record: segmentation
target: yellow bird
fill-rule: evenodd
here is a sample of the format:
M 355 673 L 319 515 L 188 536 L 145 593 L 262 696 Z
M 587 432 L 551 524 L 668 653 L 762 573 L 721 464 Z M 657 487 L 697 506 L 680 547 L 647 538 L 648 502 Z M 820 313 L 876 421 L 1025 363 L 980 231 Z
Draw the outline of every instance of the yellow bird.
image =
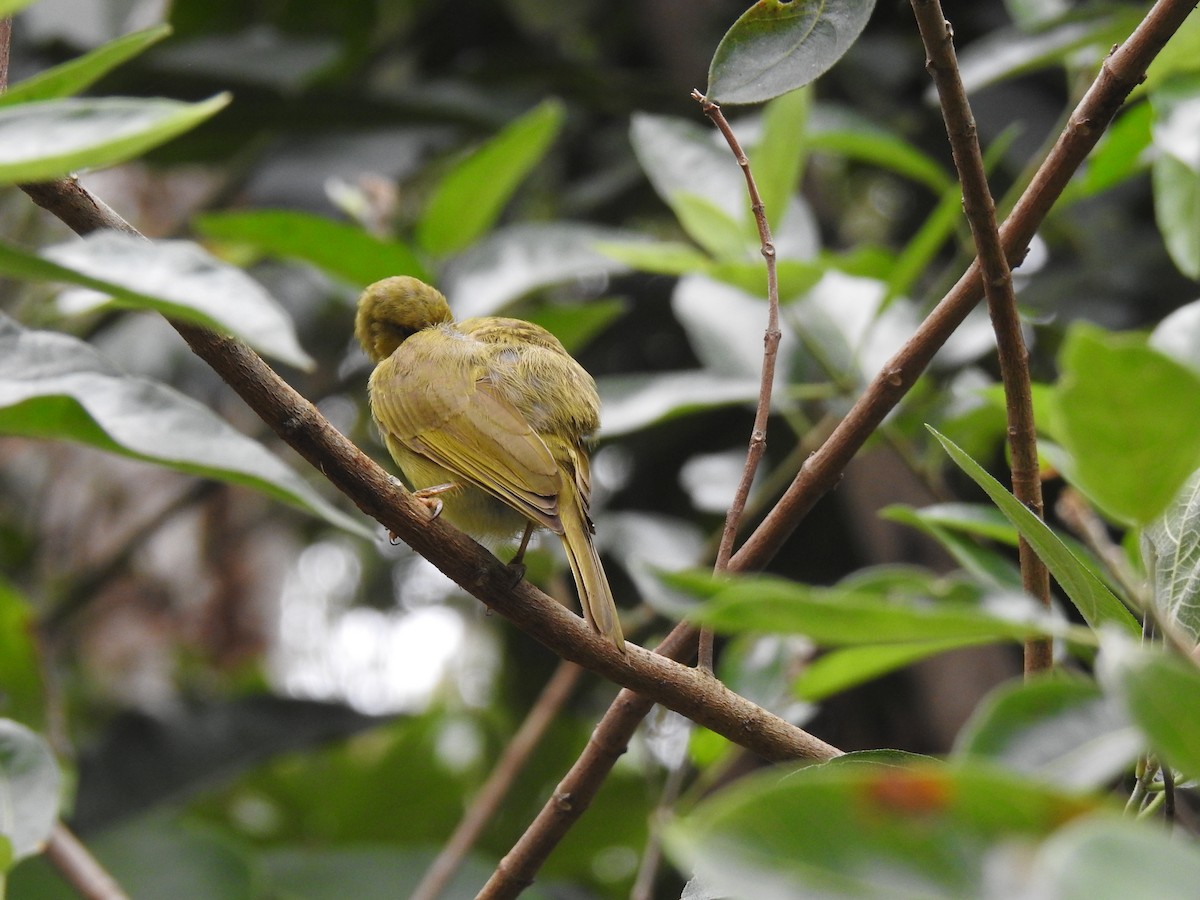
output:
M 548 331 L 531 323 L 511 318 L 479 317 L 456 323 L 444 295 L 418 279 L 400 275 L 371 284 L 359 299 L 354 334 L 376 366 L 369 380 L 370 406 L 388 449 L 410 487 L 455 526 L 485 541 L 502 540 L 524 530 L 515 563 L 519 563 L 535 526 L 557 533 L 563 543 L 588 623 L 624 653 L 624 641 L 613 596 L 591 536 L 589 460 L 584 443 L 599 425 L 599 401 L 593 380 Z

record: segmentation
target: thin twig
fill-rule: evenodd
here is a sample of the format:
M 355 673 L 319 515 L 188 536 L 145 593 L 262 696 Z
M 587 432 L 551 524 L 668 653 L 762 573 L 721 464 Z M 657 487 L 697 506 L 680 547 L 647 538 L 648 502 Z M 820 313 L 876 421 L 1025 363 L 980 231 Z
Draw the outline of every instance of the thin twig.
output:
M 694 88 L 690 96 L 700 104 L 703 112 L 722 133 L 744 175 L 752 212 L 760 239 L 760 251 L 765 260 L 768 308 L 758 401 L 743 472 L 727 513 L 714 568 L 717 573 L 728 569 L 734 543 L 755 475 L 765 450 L 773 384 L 780 340 L 778 281 L 775 249 L 763 202 L 752 173 L 749 160 L 719 106 Z M 713 672 L 713 631 L 702 627 L 699 638 L 698 667 L 709 672 Z
M 1027 349 L 1023 339 L 1010 268 L 998 230 L 993 197 L 989 187 L 975 122 L 957 64 L 951 24 L 945 19 L 940 0 L 910 0 L 927 54 L 926 67 L 935 83 L 963 195 L 963 206 L 976 245 L 984 291 L 997 342 L 999 364 L 1006 402 L 1007 430 L 1012 458 L 1011 475 L 1013 494 L 1039 518 L 1044 517 Z M 1051 604 L 1048 569 L 1022 536 L 1019 541 L 1019 559 L 1024 589 L 1047 607 Z M 1053 644 L 1050 638 L 1029 638 L 1025 643 L 1025 671 L 1027 675 L 1053 667 Z
M 45 849 L 45 854 L 48 860 L 85 900 L 128 900 L 128 896 L 118 884 L 65 825 L 57 822 Z
M 584 670 L 574 663 L 562 661 L 547 682 L 538 698 L 449 839 L 440 851 L 411 896 L 411 900 L 435 900 L 444 891 L 463 860 L 499 807 L 515 779 L 524 767 L 550 723 L 566 703 Z

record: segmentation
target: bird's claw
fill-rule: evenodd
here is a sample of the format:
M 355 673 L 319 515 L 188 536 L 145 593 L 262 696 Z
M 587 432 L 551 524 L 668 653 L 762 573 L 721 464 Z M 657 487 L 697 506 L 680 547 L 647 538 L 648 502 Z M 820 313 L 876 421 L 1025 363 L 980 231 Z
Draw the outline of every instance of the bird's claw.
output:
M 510 588 L 515 588 L 524 579 L 527 569 L 526 565 L 518 559 L 514 559 L 506 565 L 512 577 Z

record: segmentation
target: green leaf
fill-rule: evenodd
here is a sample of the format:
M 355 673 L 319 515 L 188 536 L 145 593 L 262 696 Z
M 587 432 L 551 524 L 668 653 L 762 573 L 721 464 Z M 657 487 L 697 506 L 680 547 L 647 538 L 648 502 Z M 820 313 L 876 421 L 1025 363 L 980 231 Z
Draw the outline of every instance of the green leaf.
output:
M 1111 688 L 1123 701 L 1128 715 L 1142 730 L 1154 751 L 1163 755 L 1164 763 L 1180 770 L 1193 779 L 1200 775 L 1200 718 L 1195 713 L 1200 707 L 1200 669 L 1193 663 L 1167 653 L 1160 647 L 1149 649 L 1114 634 L 1102 634 L 1102 652 L 1097 664 L 1097 672 L 1102 684 Z
M 744 179 L 724 140 L 719 143 L 712 130 L 687 120 L 636 113 L 631 120 L 630 139 L 636 156 L 656 192 L 669 206 L 694 239 L 684 218 L 689 212 L 680 210 L 677 198 L 684 195 L 703 200 L 706 206 L 719 211 L 725 219 L 737 224 L 742 247 L 757 246 L 757 233 L 745 225 L 749 220 L 749 202 Z M 732 230 L 727 224 L 723 230 Z
M 524 224 L 506 227 L 491 234 L 454 258 L 442 273 L 442 288 L 458 318 L 495 314 L 509 303 L 535 290 L 564 282 L 589 282 L 601 277 L 626 271 L 626 267 L 597 248 L 608 243 L 629 241 L 631 232 L 566 221 L 550 224 Z
M 823 152 L 874 165 L 912 180 L 927 187 L 937 195 L 955 188 L 960 196 L 962 191 L 946 169 L 929 156 L 892 132 L 849 110 L 822 105 L 815 110 L 805 139 L 808 152 Z
M 212 116 L 230 102 L 230 94 L 224 93 L 194 104 L 165 99 L 95 98 L 55 100 L 0 108 L 0 183 L 20 183 L 52 180 L 69 174 L 77 169 L 104 167 L 131 159 L 195 127 Z
M 653 375 L 620 375 L 603 377 L 597 380 L 603 412 L 600 434 L 606 438 L 635 431 L 672 418 L 722 406 L 753 403 L 759 393 L 759 380 L 747 377 L 737 378 L 697 370 Z
M 86 343 L 60 333 L 25 330 L 8 318 L 0 318 L 0 433 L 78 442 L 137 459 L 158 463 L 178 471 L 251 487 L 360 536 L 372 534 L 360 521 L 337 510 L 296 473 L 257 442 L 241 434 L 202 405 L 164 385 L 122 373 Z
M 1182 273 L 1191 279 L 1200 279 L 1200 173 L 1177 158 L 1168 154 L 1160 154 L 1152 163 L 1152 178 L 1156 221 L 1172 260 Z
M 159 25 L 115 39 L 77 58 L 48 69 L 9 87 L 8 91 L 0 95 L 0 106 L 69 97 L 89 87 L 106 74 L 170 35 L 172 30 L 169 25 Z
M 1033 34 L 1014 28 L 1000 29 L 962 49 L 958 55 L 962 79 L 968 95 L 1004 79 L 1069 62 L 1083 48 L 1096 47 L 1097 64 L 1113 45 L 1126 39 L 1141 19 L 1140 11 L 1120 10 L 1110 14 L 1085 20 L 1071 19 Z
M 1194 841 L 1173 840 L 1152 824 L 1124 820 L 1088 819 L 1063 829 L 1044 844 L 1034 863 L 1033 887 L 1027 896 L 1060 898 L 1064 900 L 1088 900 L 1092 898 L 1142 897 L 1157 900 L 1193 900 L 1200 877 L 1200 851 Z
M 0 0 L 0 17 L 8 16 L 32 4 L 35 0 Z
M 938 541 L 962 568 L 983 583 L 1001 589 L 1022 590 L 1021 574 L 1009 559 L 980 545 L 970 538 L 955 530 L 961 523 L 941 521 L 937 514 L 926 515 L 927 510 L 916 510 L 902 506 L 891 506 L 880 512 L 882 517 L 914 527 Z M 1003 522 L 1006 527 L 1016 543 L 1016 531 Z M 967 531 L 974 523 L 967 523 Z
M 1146 570 L 1153 576 L 1153 601 L 1161 616 L 1169 623 L 1184 630 L 1196 641 L 1200 642 L 1200 471 L 1191 477 L 1162 516 L 1144 528 L 1141 537 Z
M 1091 680 L 1057 675 L 1022 682 L 1012 681 L 998 687 L 979 705 L 956 739 L 954 753 L 957 757 L 985 757 L 1012 769 L 1066 787 L 1101 788 L 1126 769 L 1144 748 L 1143 738 L 1120 706 Z
M 547 305 L 525 312 L 521 318 L 539 325 L 553 333 L 571 354 L 584 347 L 597 334 L 607 327 L 625 312 L 627 306 L 621 299 L 593 301 L 586 304 L 573 306 Z
M 11 843 L 12 859 L 19 860 L 40 852 L 57 821 L 61 784 L 61 775 L 56 761 L 49 747 L 41 737 L 26 727 L 7 719 L 0 719 L 0 833 Z
M 875 0 L 759 0 L 736 21 L 719 43 L 710 67 L 707 94 L 714 102 L 735 104 L 762 102 L 808 84 L 832 67 L 858 38 L 869 19 Z
M 722 632 L 764 631 L 802 634 L 823 645 L 851 645 L 941 641 L 1024 640 L 1031 637 L 1053 635 L 1089 644 L 1094 641 L 1088 632 L 1055 621 L 1029 598 L 1009 595 L 992 609 L 960 602 L 909 602 L 889 599 L 858 589 L 815 587 L 781 579 L 762 576 L 707 580 L 693 573 L 676 573 L 663 576 L 669 585 L 710 599 L 691 618 Z
M 125 308 L 147 309 L 243 338 L 259 351 L 300 368 L 309 369 L 314 363 L 299 345 L 290 318 L 265 290 L 240 270 L 221 262 L 196 245 L 185 241 L 151 241 L 103 229 L 88 236 L 44 251 L 45 259 L 0 243 L 0 271 L 8 276 L 37 281 L 53 281 L 82 286 L 112 297 L 114 303 Z
M 436 188 L 417 226 L 417 240 L 425 250 L 440 256 L 452 254 L 470 245 L 492 227 L 519 184 L 542 158 L 559 131 L 565 116 L 564 107 L 558 100 L 547 100 L 514 122 L 451 169 Z
M 1191 473 L 1200 467 L 1200 375 L 1149 347 L 1143 335 L 1110 334 L 1093 326 L 1077 324 L 1070 329 L 1059 356 L 1060 378 L 1053 391 L 1050 413 L 1052 431 L 1070 457 L 1061 461 L 1066 476 L 1104 512 L 1125 523 L 1144 524 L 1160 515 Z
M 1140 634 L 1140 625 L 1118 598 L 1066 546 L 1041 519 L 1036 516 L 956 445 L 931 427 L 927 427 L 952 459 L 992 500 L 1032 547 L 1090 626 L 1097 628 L 1105 622 L 1112 622 L 1132 634 Z
M 678 192 L 672 196 L 671 205 L 685 232 L 710 254 L 718 259 L 733 260 L 744 258 L 751 248 L 745 232 L 739 222 L 725 214 L 720 208 L 703 197 L 686 192 Z
M 1176 309 L 1168 315 L 1154 328 L 1149 338 L 1149 345 L 1154 349 L 1168 356 L 1200 376 L 1200 301 L 1194 301 Z
M 812 91 L 801 89 L 784 94 L 767 103 L 763 111 L 761 137 L 749 153 L 753 174 L 772 231 L 778 231 L 790 199 L 797 189 L 808 143 L 804 132 L 811 104 Z M 752 213 L 747 202 L 746 217 L 752 221 Z
M 938 654 L 952 650 L 994 642 L 992 638 L 956 638 L 948 640 L 860 646 L 834 650 L 819 657 L 807 667 L 795 682 L 794 689 L 798 697 L 807 701 L 814 702 Z
M 1035 782 L 985 765 L 967 763 L 953 767 L 929 763 L 879 765 L 866 762 L 852 765 L 829 764 L 785 773 L 768 772 L 744 778 L 702 803 L 667 829 L 667 847 L 678 862 L 711 888 L 734 897 L 793 898 L 845 897 L 900 898 L 1015 896 L 1012 867 L 1003 862 L 1077 817 L 1110 813 L 1102 801 Z
M 353 285 L 364 286 L 393 275 L 410 275 L 428 281 L 430 276 L 411 249 L 401 242 L 380 239 L 354 225 L 303 212 L 283 210 L 257 210 L 203 214 L 194 219 L 192 224 L 199 233 L 209 238 L 247 245 L 265 253 L 307 262 Z
M 39 730 L 44 726 L 46 701 L 37 633 L 37 621 L 29 602 L 5 581 L 0 580 L 0 687 L 0 713 L 25 725 Z
M 1099 146 L 1088 158 L 1082 172 L 1069 184 L 1061 202 L 1072 202 L 1099 194 L 1149 167 L 1149 160 L 1145 152 L 1151 143 L 1152 110 L 1150 104 L 1140 102 L 1125 110 L 1107 130 Z
M 596 249 L 622 264 L 639 271 L 675 276 L 693 273 L 706 272 L 711 266 L 710 258 L 690 244 L 665 241 L 615 241 L 598 243 Z

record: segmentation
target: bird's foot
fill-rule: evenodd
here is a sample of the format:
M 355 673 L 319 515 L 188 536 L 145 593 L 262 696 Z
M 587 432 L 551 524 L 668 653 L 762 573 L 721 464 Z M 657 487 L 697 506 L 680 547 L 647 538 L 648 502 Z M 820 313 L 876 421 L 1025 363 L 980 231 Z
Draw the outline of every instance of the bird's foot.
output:
M 512 577 L 510 588 L 515 588 L 524 579 L 527 569 L 524 563 L 515 558 L 506 565 Z
M 460 486 L 456 483 L 445 483 L 439 485 L 423 488 L 413 492 L 413 496 L 430 510 L 430 519 L 435 519 L 441 514 L 444 504 L 438 495 L 457 489 Z
M 511 586 L 514 587 L 521 582 L 525 576 L 526 570 L 523 560 L 526 551 L 532 534 L 534 529 L 534 525 L 530 524 L 525 527 L 517 552 L 508 564 L 508 568 L 513 574 L 513 581 Z

